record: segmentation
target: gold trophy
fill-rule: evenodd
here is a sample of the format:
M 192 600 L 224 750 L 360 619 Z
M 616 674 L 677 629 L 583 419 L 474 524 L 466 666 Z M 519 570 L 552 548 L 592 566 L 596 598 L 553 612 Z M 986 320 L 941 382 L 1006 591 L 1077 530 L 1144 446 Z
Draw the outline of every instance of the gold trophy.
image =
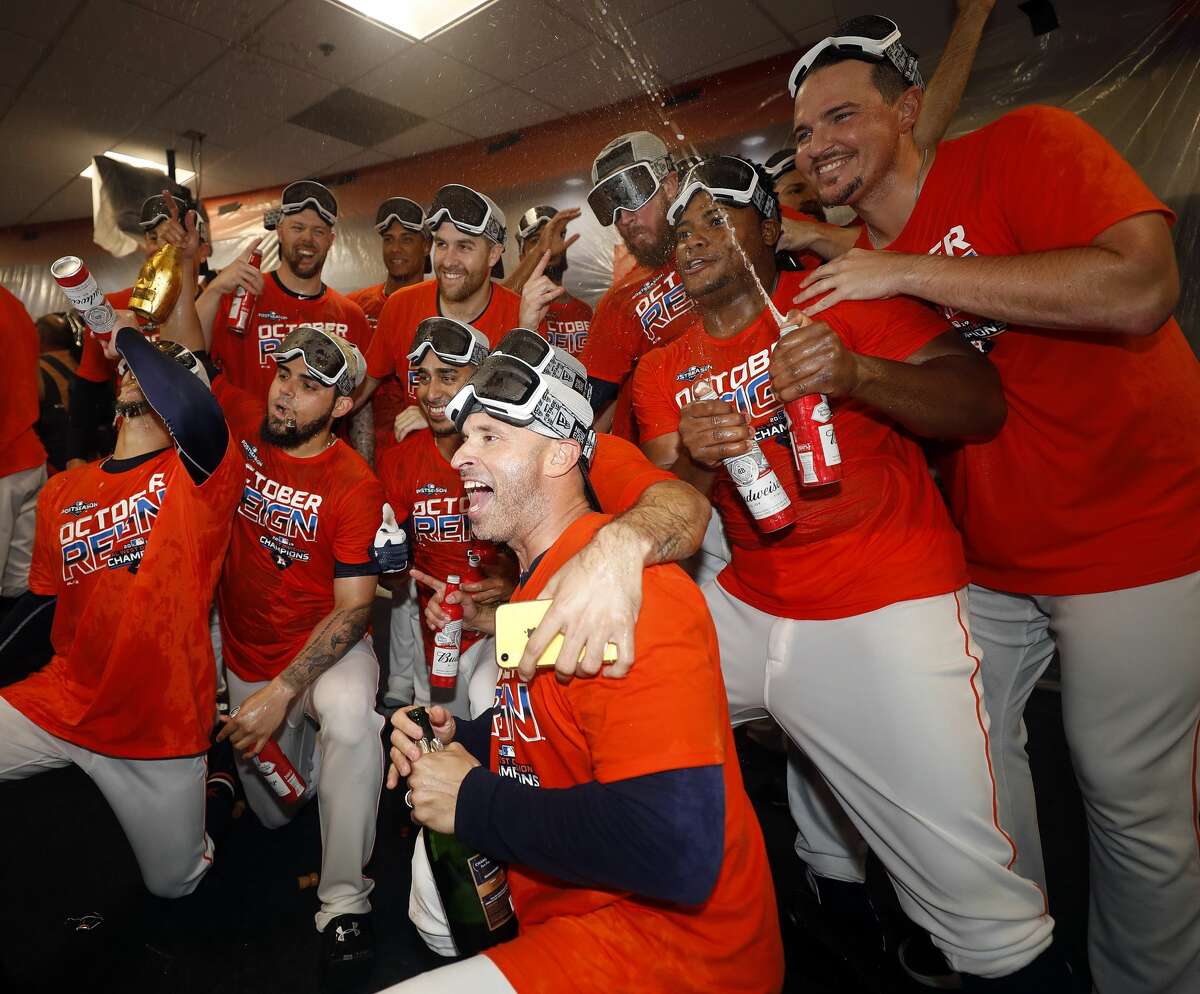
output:
M 136 314 L 155 325 L 163 324 L 173 311 L 182 288 L 182 270 L 181 261 L 177 248 L 171 244 L 166 244 L 151 256 L 141 268 L 131 295 L 129 306 Z

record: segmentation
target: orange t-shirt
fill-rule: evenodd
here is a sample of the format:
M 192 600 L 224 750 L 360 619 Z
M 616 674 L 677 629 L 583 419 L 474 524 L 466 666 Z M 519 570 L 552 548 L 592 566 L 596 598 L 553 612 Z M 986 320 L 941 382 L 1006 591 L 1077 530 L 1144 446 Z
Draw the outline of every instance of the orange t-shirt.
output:
M 102 348 L 95 336 L 88 332 L 84 334 L 80 363 L 76 372 L 80 378 L 96 383 L 111 382 L 116 385 L 118 378 L 117 374 L 118 362 L 109 360 L 105 355 Z M 114 309 L 127 310 L 131 299 L 133 287 L 129 287 L 104 296 Z M 151 338 L 156 336 L 156 331 Z
M 382 452 L 397 445 L 394 429 L 395 417 L 413 402 L 395 376 L 385 378 L 373 394 L 371 400 L 373 414 L 375 441 L 376 465 Z M 384 293 L 385 283 L 380 283 L 353 292 L 347 295 L 349 299 L 360 306 L 364 313 L 370 330 L 370 336 L 367 342 L 367 350 L 376 332 L 379 318 L 387 299 Z
M 266 403 L 220 377 L 214 383 L 214 392 L 226 413 L 245 478 L 233 525 L 233 535 L 218 591 L 224 661 L 240 679 L 252 682 L 271 680 L 290 664 L 311 635 L 314 625 L 334 608 L 334 577 L 378 574 L 369 552 L 382 519 L 383 488 L 364 460 L 339 438 L 321 454 L 306 458 L 295 457 L 259 438 Z
M 382 380 L 393 375 L 406 389 L 409 403 L 415 403 L 415 377 L 410 371 L 407 357 L 416 328 L 422 320 L 440 315 L 437 281 L 432 279 L 397 291 L 389 297 L 380 315 L 376 334 L 366 354 L 369 374 L 376 379 Z M 488 305 L 475 320 L 468 323 L 486 335 L 492 347 L 497 346 L 506 333 L 519 325 L 520 296 L 493 281 Z
M 489 765 L 493 771 L 533 772 L 540 788 L 563 788 L 594 781 L 606 783 L 678 769 L 721 764 L 725 775 L 724 856 L 716 887 L 700 907 L 683 907 L 617 892 L 565 884 L 516 864 L 507 874 L 520 927 L 519 938 L 486 951 L 520 994 L 607 994 L 636 991 L 640 994 L 767 994 L 781 990 L 783 957 L 773 885 L 757 817 L 745 793 L 728 717 L 715 630 L 701 593 L 677 565 L 648 567 L 643 574 L 643 600 L 635 630 L 637 661 L 625 679 L 577 679 L 564 686 L 544 671 L 526 685 L 509 669 L 497 685 Z M 512 600 L 534 600 L 553 575 L 609 518 L 588 513 L 568 526 Z
M 263 291 L 259 294 L 243 334 L 229 329 L 229 313 L 234 294 L 223 294 L 213 325 L 211 355 L 231 384 L 247 391 L 264 402 L 276 371 L 276 363 L 269 357 L 289 333 L 300 325 L 312 325 L 326 332 L 344 337 L 365 352 L 371 334 L 361 308 L 340 293 L 326 286 L 317 294 L 310 296 L 294 293 L 282 285 L 276 272 L 264 273 Z
M 775 319 L 766 311 L 736 337 L 720 340 L 707 335 L 698 316 L 685 335 L 644 358 L 635 377 L 634 392 L 639 428 L 647 441 L 678 430 L 680 409 L 691 402 L 693 384 L 703 376 L 719 397 L 734 404 L 751 419 L 760 446 L 800 515 L 794 525 L 768 536 L 761 533 L 725 470 L 718 471 L 711 499 L 722 518 L 733 558 L 717 579 L 727 591 L 752 606 L 773 616 L 805 620 L 850 617 L 900 601 L 947 593 L 967 583 L 961 545 L 917 443 L 881 413 L 857 401 L 842 399 L 831 403 L 842 460 L 842 481 L 830 487 L 806 488 L 799 483 L 784 408 L 771 390 L 767 365 L 779 335 Z M 949 329 L 932 310 L 906 297 L 882 302 L 842 302 L 820 315 L 854 352 L 902 361 Z M 784 274 L 775 296 L 793 295 L 803 274 Z
M 19 299 L 0 285 L 0 331 L 4 337 L 6 352 L 0 371 L 0 393 L 4 399 L 0 403 L 0 477 L 34 468 L 46 462 L 46 452 L 34 429 L 40 413 L 38 393 L 39 377 L 39 336 L 35 325 Z
M 689 321 L 680 319 L 692 313 L 693 301 L 685 290 L 673 260 L 655 271 L 638 266 L 626 278 L 606 292 L 597 305 L 587 345 L 579 357 L 590 377 L 623 386 L 616 403 L 612 427 L 612 433 L 635 440 L 636 432 L 632 410 L 632 391 L 628 381 L 638 362 L 645 353 L 674 339 L 686 330 Z
M 219 468 L 202 486 L 196 486 L 173 448 L 160 451 L 120 472 L 106 472 L 101 461 L 58 474 L 46 484 L 39 499 L 30 588 L 35 594 L 57 596 L 52 634 L 54 657 L 44 669 L 0 692 L 11 705 L 51 734 L 101 754 L 133 759 L 162 759 L 205 754 L 215 714 L 215 669 L 209 627 L 209 609 L 229 538 L 240 478 L 238 452 L 232 439 Z
M 1008 419 L 996 439 L 955 448 L 942 466 L 953 517 L 962 531 L 972 581 L 995 589 L 1043 595 L 1085 594 L 1148 584 L 1200 570 L 1200 366 L 1173 317 L 1151 336 L 1041 330 L 945 309 L 948 319 L 986 352 L 1001 376 L 1008 404 Z M 1147 211 L 1174 218 L 1110 144 L 1072 113 L 1044 107 L 1026 107 L 966 136 L 942 143 L 911 217 L 890 251 L 951 256 L 1026 254 L 1086 245 L 1118 221 Z
M 588 340 L 593 311 L 586 303 L 568 294 L 564 294 L 550 303 L 546 315 L 538 329 L 541 334 L 551 345 L 564 350 L 577 357 L 582 354 Z

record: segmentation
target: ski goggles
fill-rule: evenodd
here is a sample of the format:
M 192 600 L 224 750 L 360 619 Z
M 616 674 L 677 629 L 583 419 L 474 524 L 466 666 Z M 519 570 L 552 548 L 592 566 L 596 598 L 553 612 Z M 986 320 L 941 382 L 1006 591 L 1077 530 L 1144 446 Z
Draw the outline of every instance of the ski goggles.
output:
M 529 329 L 518 327 L 507 333 L 496 348 L 494 353 L 512 356 L 519 359 L 537 371 L 560 380 L 590 403 L 593 386 L 588 382 L 586 369 L 574 356 L 553 346 L 538 333 Z
M 203 382 L 207 386 L 211 386 L 207 371 L 202 363 L 193 352 L 177 342 L 163 339 L 159 339 L 151 343 L 162 354 L 186 369 Z M 130 369 L 127 359 L 123 357 L 118 361 L 117 368 L 118 377 L 123 378 Z
M 789 94 L 794 100 L 801 84 L 817 58 L 828 48 L 878 61 L 889 60 L 911 85 L 923 87 L 924 82 L 918 67 L 918 60 L 901 44 L 901 32 L 896 22 L 886 17 L 874 15 L 867 18 L 862 18 L 858 34 L 827 37 L 810 48 L 793 67 L 788 83 Z
M 375 230 L 382 235 L 393 223 L 399 223 L 402 227 L 415 232 L 423 232 L 425 224 L 424 210 L 419 204 L 407 198 L 401 197 L 393 197 L 383 202 L 378 209 L 375 222 Z
M 459 391 L 446 407 L 446 414 L 460 433 L 470 414 L 482 412 L 508 424 L 529 429 L 548 438 L 574 440 L 581 445 L 584 463 L 590 463 L 594 451 L 596 435 L 592 428 L 593 413 L 589 403 L 580 395 L 560 381 L 542 373 L 516 357 L 497 353 L 484 360 L 470 382 Z
M 739 207 L 753 206 L 765 218 L 778 217 L 778 205 L 774 196 L 762 185 L 758 171 L 748 161 L 732 156 L 714 156 L 693 167 L 683 180 L 681 191 L 668 209 L 667 218 L 670 225 L 675 225 L 693 197 L 702 190 L 708 192 L 716 202 Z
M 458 184 L 447 184 L 437 192 L 426 217 L 426 226 L 431 233 L 445 220 L 449 220 L 456 228 L 465 233 L 485 237 L 502 247 L 507 236 L 505 219 L 496 206 L 488 199 L 471 188 Z
M 517 229 L 517 237 L 522 243 L 535 235 L 540 229 L 544 225 L 557 214 L 557 210 L 550 206 L 538 206 L 529 209 L 520 218 Z
M 771 155 L 764 164 L 764 169 L 773 180 L 777 180 L 787 173 L 795 169 L 795 149 L 783 149 Z
M 338 205 L 336 199 L 327 187 L 314 181 L 305 180 L 293 183 L 284 188 L 281 197 L 281 213 L 286 216 L 298 213 L 309 208 L 313 209 L 330 225 L 336 224 L 338 214 Z
M 671 158 L 667 156 L 653 161 L 639 161 L 614 172 L 598 182 L 588 195 L 587 202 L 600 225 L 607 227 L 614 224 L 619 210 L 634 212 L 638 210 L 656 194 L 662 181 L 673 168 Z
M 334 388 L 342 395 L 349 396 L 361 382 L 365 364 L 362 355 L 352 343 L 309 325 L 302 325 L 287 335 L 276 350 L 270 354 L 277 364 L 286 363 L 298 357 L 302 358 L 310 376 L 326 386 Z
M 139 226 L 144 231 L 150 231 L 160 223 L 170 219 L 170 209 L 167 199 L 160 194 L 151 197 L 144 201 L 141 208 Z M 172 195 L 170 199 L 174 202 L 179 219 L 183 220 L 189 208 L 188 204 L 180 198 Z
M 431 350 L 442 360 L 459 366 L 472 365 L 477 366 L 488 356 L 490 347 L 488 340 L 483 333 L 469 325 L 447 317 L 436 316 L 422 320 L 417 328 L 406 359 L 414 366 L 421 361 L 427 351 Z

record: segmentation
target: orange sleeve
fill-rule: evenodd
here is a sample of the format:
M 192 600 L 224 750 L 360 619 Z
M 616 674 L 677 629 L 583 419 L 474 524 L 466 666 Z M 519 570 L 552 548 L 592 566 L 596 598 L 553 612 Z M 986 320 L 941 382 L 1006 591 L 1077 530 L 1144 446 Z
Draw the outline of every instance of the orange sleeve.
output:
M 400 296 L 394 293 L 386 302 L 379 316 L 375 333 L 366 351 L 367 369 L 371 377 L 380 380 L 396 372 L 395 350 L 392 342 L 397 334 L 396 326 L 400 317 L 399 312 L 402 307 Z
M 1121 220 L 1145 212 L 1163 213 L 1172 224 L 1175 215 L 1155 197 L 1130 164 L 1098 132 L 1074 114 L 1064 110 L 1040 106 L 1025 108 L 1004 117 L 993 126 L 995 133 L 986 150 L 999 165 L 991 185 L 1002 202 L 1002 213 L 1020 250 L 1028 253 L 1089 245 L 1097 235 Z
M 345 313 L 348 328 L 347 339 L 365 353 L 368 349 L 372 338 L 371 331 L 362 306 L 346 297 Z
M 34 545 L 28 581 L 30 591 L 41 596 L 53 596 L 58 594 L 61 571 L 59 564 L 61 558 L 55 539 L 57 532 L 54 522 L 54 512 L 62 488 L 53 482 L 44 486 L 37 503 Z
M 674 475 L 654 465 L 636 446 L 616 435 L 598 434 L 593 466 L 589 473 L 589 478 L 604 513 L 614 515 L 620 514 L 632 508 L 647 489 L 657 483 L 677 479 Z
M 679 429 L 679 409 L 669 391 L 663 389 L 666 364 L 665 359 L 668 349 L 662 348 L 653 350 L 646 354 L 638 365 L 633 380 L 633 404 L 641 441 L 646 442 Z
M 107 382 L 113 377 L 115 370 L 115 364 L 110 363 L 104 355 L 100 344 L 88 330 L 83 337 L 83 342 L 81 359 L 76 372 L 80 378 L 91 382 L 100 383 Z
M 640 329 L 622 309 L 621 304 L 624 296 L 618 297 L 610 290 L 599 302 L 591 321 L 588 339 L 580 358 L 589 376 L 612 383 L 621 384 L 627 378 L 634 365 L 638 353 L 637 344 Z
M 861 354 L 897 361 L 904 361 L 937 337 L 952 330 L 948 322 L 929 306 L 908 296 L 867 301 L 845 301 L 830 308 L 819 317 L 837 332 L 850 349 Z
M 332 555 L 337 562 L 349 565 L 363 564 L 371 561 L 370 551 L 377 531 L 382 521 L 383 489 L 377 478 L 372 475 L 352 487 L 340 504 Z
M 628 676 L 619 680 L 574 680 L 565 691 L 574 715 L 587 740 L 596 781 L 606 783 L 676 769 L 719 764 L 724 760 L 724 729 L 727 725 L 726 708 L 715 674 L 719 666 L 715 638 L 701 595 L 676 566 L 653 567 L 643 573 L 643 603 L 635 630 L 636 660 Z
M 249 392 L 234 385 L 225 374 L 221 374 L 213 380 L 212 392 L 220 405 L 233 434 L 241 434 L 253 437 L 257 437 L 257 428 L 265 413 L 265 400 L 257 401 Z

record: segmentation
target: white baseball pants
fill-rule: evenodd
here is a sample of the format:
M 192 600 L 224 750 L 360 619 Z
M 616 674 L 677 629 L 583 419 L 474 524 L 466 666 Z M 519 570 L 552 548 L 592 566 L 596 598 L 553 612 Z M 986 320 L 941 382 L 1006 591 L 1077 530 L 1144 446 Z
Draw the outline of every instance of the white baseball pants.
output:
M 75 764 L 94 781 L 115 814 L 131 846 L 148 891 L 162 898 L 178 898 L 193 893 L 213 861 L 214 845 L 205 831 L 205 794 L 207 764 L 205 756 L 157 760 L 134 760 L 105 756 L 53 736 L 0 698 L 0 780 L 21 780 L 55 768 Z
M 422 637 L 422 619 L 414 581 L 409 580 L 404 586 L 391 592 L 391 605 L 389 613 L 389 641 L 387 685 L 384 697 L 385 703 L 398 705 L 408 703 L 429 704 L 429 684 Z
M 37 498 L 47 479 L 47 470 L 44 464 L 33 468 L 0 477 L 0 597 L 18 597 L 27 591 L 35 531 Z
M 735 723 L 767 710 L 811 760 L 854 825 L 888 870 L 905 913 L 932 936 L 956 970 L 984 977 L 1004 976 L 1028 964 L 1051 944 L 1053 927 L 1041 889 L 1012 870 L 1016 855 L 1011 838 L 998 820 L 988 746 L 989 720 L 982 698 L 978 651 L 968 634 L 965 591 L 894 604 L 872 612 L 838 620 L 798 621 L 773 617 L 736 599 L 713 580 L 703 588 L 717 628 L 731 717 Z
M 379 797 L 383 779 L 382 717 L 374 710 L 380 670 L 369 638 L 364 638 L 325 673 L 294 703 L 275 739 L 308 786 L 302 804 L 316 794 L 319 800 L 322 844 L 322 861 L 318 896 L 322 905 L 315 918 L 318 931 L 322 931 L 332 918 L 344 914 L 364 914 L 370 911 L 369 895 L 375 884 L 362 873 L 374 847 Z M 238 772 L 250 806 L 266 828 L 279 828 L 291 820 L 299 805 L 283 805 L 249 761 L 235 750 Z M 231 670 L 227 672 L 231 710 L 267 683 L 246 683 Z
M 1023 716 L 1024 706 L 1057 647 L 1061 659 L 1063 724 L 1088 819 L 1090 862 L 1089 960 L 1098 994 L 1194 994 L 1200 990 L 1200 826 L 1197 819 L 1197 742 L 1200 735 L 1200 572 L 1164 582 L 1106 593 L 1054 597 L 1009 594 L 976 586 L 970 588 L 971 630 L 983 649 L 983 686 L 994 725 L 992 742 L 997 782 L 1004 804 L 1016 816 L 1008 826 L 1020 850 L 1019 870 L 1040 881 L 1044 876 Z

